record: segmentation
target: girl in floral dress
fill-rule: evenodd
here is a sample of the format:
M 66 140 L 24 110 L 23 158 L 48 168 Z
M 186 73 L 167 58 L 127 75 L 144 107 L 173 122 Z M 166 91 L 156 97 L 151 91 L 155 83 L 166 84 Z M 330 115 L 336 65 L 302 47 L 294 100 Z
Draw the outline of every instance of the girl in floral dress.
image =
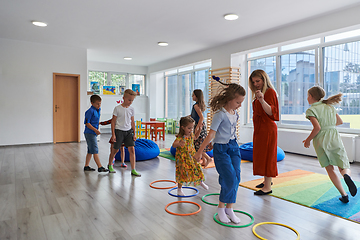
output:
M 192 183 L 194 184 L 194 186 L 200 185 L 207 190 L 208 186 L 204 182 L 204 175 L 200 163 L 196 162 L 193 158 L 193 156 L 196 152 L 194 146 L 194 136 L 193 132 L 194 126 L 195 121 L 189 116 L 180 118 L 180 126 L 179 133 L 176 138 L 172 146 L 177 149 L 176 150 L 175 158 L 176 162 L 176 180 L 178 184 L 178 195 L 183 196 L 185 195 L 182 190 L 182 186 Z

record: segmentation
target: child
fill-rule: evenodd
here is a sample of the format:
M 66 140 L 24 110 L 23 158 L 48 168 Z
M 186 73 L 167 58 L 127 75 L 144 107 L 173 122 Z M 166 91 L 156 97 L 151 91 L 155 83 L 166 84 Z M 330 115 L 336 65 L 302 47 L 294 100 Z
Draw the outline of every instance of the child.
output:
M 231 221 L 235 223 L 240 223 L 240 219 L 234 214 L 232 206 L 236 201 L 237 192 L 240 181 L 240 165 L 241 159 L 239 147 L 236 136 L 236 127 L 239 116 L 236 110 L 241 106 L 246 94 L 245 89 L 241 86 L 234 83 L 226 84 L 218 82 L 226 86 L 220 93 L 211 100 L 210 105 L 211 109 L 215 112 L 208 135 L 193 158 L 200 159 L 202 153 L 205 148 L 215 136 L 213 143 L 213 151 L 215 167 L 219 174 L 219 182 L 221 186 L 218 209 L 217 210 L 220 221 L 224 223 L 229 223 Z M 219 81 L 218 77 L 212 76 L 215 80 Z
M 123 144 L 120 148 L 121 159 L 121 163 L 120 167 L 126 168 L 127 166 L 124 162 L 125 158 L 125 154 L 124 147 Z M 106 125 L 111 124 L 112 119 L 109 119 L 109 120 L 101 122 L 99 123 L 102 125 Z M 110 137 L 109 143 L 111 144 L 110 147 L 110 152 L 113 147 L 113 143 Z M 112 164 L 112 166 L 115 161 L 115 157 Z
M 206 107 L 205 105 L 203 93 L 201 89 L 195 89 L 192 95 L 192 99 L 196 102 L 193 106 L 191 113 L 191 117 L 195 120 L 195 128 L 194 132 L 195 138 L 194 143 L 195 149 L 197 152 L 199 148 L 202 142 L 203 142 L 207 135 L 206 124 L 205 126 L 203 112 L 204 112 Z M 207 168 L 208 164 L 213 160 L 205 153 L 210 150 L 208 146 L 207 146 L 202 154 L 202 161 L 203 159 L 202 165 Z
M 135 132 L 134 109 L 131 105 L 136 97 L 136 93 L 130 89 L 126 89 L 123 96 L 123 103 L 114 108 L 112 121 L 111 122 L 111 128 L 112 134 L 111 141 L 114 142 L 110 152 L 109 159 L 109 163 L 108 167 L 110 172 L 115 172 L 112 165 L 113 160 L 116 154 L 123 143 L 128 149 L 130 157 L 131 169 L 131 175 L 140 177 L 142 175 L 135 170 L 135 151 L 134 147 L 136 139 Z
M 321 166 L 325 168 L 331 180 L 340 193 L 341 194 L 340 201 L 347 204 L 349 201 L 348 196 L 343 188 L 340 180 L 336 174 L 333 166 L 337 166 L 347 185 L 352 196 L 355 196 L 357 192 L 357 188 L 350 176 L 350 164 L 341 138 L 335 126 L 343 124 L 343 122 L 332 105 L 340 102 L 342 94 L 340 93 L 330 97 L 326 100 L 320 100 L 325 96 L 325 92 L 320 86 L 314 86 L 308 90 L 308 95 L 307 99 L 311 107 L 306 112 L 306 116 L 311 122 L 313 126 L 313 129 L 307 139 L 303 141 L 304 147 L 309 148 L 311 139 L 319 161 Z
M 93 95 L 90 97 L 91 105 L 92 105 L 85 113 L 85 121 L 84 119 L 85 128 L 84 133 L 88 148 L 88 152 L 86 156 L 86 160 L 84 168 L 84 171 L 95 171 L 95 169 L 90 167 L 89 165 L 92 155 L 93 155 L 95 162 L 98 167 L 98 172 L 107 172 L 108 170 L 103 167 L 100 162 L 98 154 L 97 137 L 100 133 L 99 129 L 98 131 L 99 126 L 101 99 L 101 97 L 97 95 Z
M 189 116 L 180 118 L 180 126 L 179 133 L 176 138 L 172 146 L 176 149 L 175 160 L 176 158 L 176 180 L 178 184 L 178 196 L 184 196 L 182 189 L 182 185 L 185 183 L 194 183 L 194 187 L 200 184 L 207 191 L 208 187 L 204 182 L 204 175 L 202 171 L 201 167 L 199 163 L 194 161 L 193 156 L 195 152 L 193 141 L 193 136 L 194 120 Z

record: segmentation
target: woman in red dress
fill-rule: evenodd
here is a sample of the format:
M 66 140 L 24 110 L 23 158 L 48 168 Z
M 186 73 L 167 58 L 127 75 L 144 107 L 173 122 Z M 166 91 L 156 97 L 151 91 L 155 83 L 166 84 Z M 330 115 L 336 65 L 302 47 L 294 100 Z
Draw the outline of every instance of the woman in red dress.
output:
M 275 121 L 279 121 L 279 110 L 277 94 L 266 72 L 262 70 L 254 70 L 249 77 L 249 86 L 252 92 L 253 100 L 253 123 L 254 127 L 253 140 L 253 174 L 256 175 L 264 176 L 264 181 L 255 187 L 262 188 L 254 193 L 256 195 L 264 195 L 272 193 L 271 187 L 272 183 L 272 178 L 278 176 L 277 165 L 277 126 Z

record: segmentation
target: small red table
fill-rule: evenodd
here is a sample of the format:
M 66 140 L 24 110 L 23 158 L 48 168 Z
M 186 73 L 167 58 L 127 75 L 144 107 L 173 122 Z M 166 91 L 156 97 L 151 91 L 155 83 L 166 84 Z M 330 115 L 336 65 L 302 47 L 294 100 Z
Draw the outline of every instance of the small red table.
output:
M 152 127 L 155 129 L 159 128 L 157 127 L 162 127 L 163 140 L 165 140 L 165 122 L 153 121 L 142 121 L 144 122 L 140 122 L 145 125 L 145 136 L 146 140 L 148 138 L 147 136 L 148 132 L 147 129 L 148 131 L 148 126 L 149 126 L 151 130 L 151 126 Z M 157 141 L 157 134 L 155 134 L 155 141 Z M 160 140 L 160 137 L 159 138 Z

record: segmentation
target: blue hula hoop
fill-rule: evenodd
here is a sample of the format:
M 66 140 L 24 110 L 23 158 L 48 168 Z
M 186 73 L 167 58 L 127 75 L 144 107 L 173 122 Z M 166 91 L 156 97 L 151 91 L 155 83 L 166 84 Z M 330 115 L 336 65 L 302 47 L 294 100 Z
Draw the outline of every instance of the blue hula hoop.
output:
M 192 189 L 196 191 L 195 194 L 191 195 L 186 195 L 184 196 L 172 194 L 171 191 L 176 189 L 179 187 L 175 187 L 169 190 L 168 193 L 170 195 L 174 197 L 191 197 L 195 196 L 199 194 L 199 190 L 193 187 L 184 186 L 181 188 L 187 188 Z

